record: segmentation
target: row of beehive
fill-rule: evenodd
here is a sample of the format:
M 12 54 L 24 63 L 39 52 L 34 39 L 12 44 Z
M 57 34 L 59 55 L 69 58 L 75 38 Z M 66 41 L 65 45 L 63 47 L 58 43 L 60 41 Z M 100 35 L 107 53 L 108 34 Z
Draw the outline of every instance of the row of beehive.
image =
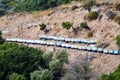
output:
M 51 40 L 61 41 L 70 42 L 81 43 L 92 44 L 96 44 L 96 41 L 94 40 L 88 40 L 80 38 L 75 38 L 77 39 L 72 38 L 68 38 L 62 37 L 52 36 L 40 35 L 39 37 L 40 39 Z
M 98 52 L 112 54 L 120 54 L 120 52 L 116 50 L 109 50 L 101 48 L 94 47 L 88 46 L 81 46 L 75 45 L 67 44 L 60 42 L 52 42 L 40 40 L 29 40 L 14 38 L 9 39 L 11 38 L 7 38 L 6 41 L 11 42 L 25 43 L 30 44 L 37 44 L 51 46 L 55 46 L 65 48 L 75 49 L 87 51 L 94 52 Z

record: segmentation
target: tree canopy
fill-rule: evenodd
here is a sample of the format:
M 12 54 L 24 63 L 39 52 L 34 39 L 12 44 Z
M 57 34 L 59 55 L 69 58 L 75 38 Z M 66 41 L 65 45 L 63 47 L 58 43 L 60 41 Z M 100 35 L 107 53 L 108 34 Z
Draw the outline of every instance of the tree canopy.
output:
M 68 59 L 68 56 L 66 51 L 65 50 L 61 50 L 57 51 L 58 54 L 56 56 L 56 53 L 54 55 L 53 52 L 44 52 L 41 50 L 39 50 L 35 48 L 29 47 L 22 45 L 20 45 L 16 43 L 4 43 L 0 45 L 0 80 L 31 80 L 29 79 L 34 80 L 53 80 L 53 75 L 55 80 L 58 76 L 61 76 L 60 75 L 59 73 L 60 73 L 61 70 L 64 63 L 67 63 Z M 59 74 L 57 75 L 55 74 Z

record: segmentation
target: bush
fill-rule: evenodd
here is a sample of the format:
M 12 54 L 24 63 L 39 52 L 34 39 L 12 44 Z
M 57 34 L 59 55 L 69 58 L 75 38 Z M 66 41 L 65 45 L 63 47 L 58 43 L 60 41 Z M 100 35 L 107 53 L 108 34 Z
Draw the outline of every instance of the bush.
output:
M 52 80 L 52 77 L 50 71 L 47 69 L 42 69 L 44 70 L 39 70 L 32 72 L 30 76 L 31 78 L 31 80 Z
M 120 24 L 120 19 L 118 22 L 119 26 Z
M 0 8 L 0 16 L 4 15 L 6 13 L 5 10 Z
M 40 26 L 40 30 L 44 30 L 46 27 L 47 26 L 43 23 L 38 25 Z
M 15 7 L 17 3 L 15 2 L 17 1 L 12 1 L 8 3 L 9 6 L 14 7 Z
M 90 29 L 88 25 L 87 26 L 87 22 L 82 22 L 80 25 L 81 28 Z
M 120 16 L 116 15 L 114 18 L 114 21 L 117 22 L 120 20 Z
M 56 59 L 58 59 L 63 66 L 64 63 L 68 63 L 68 56 L 67 51 L 63 49 L 64 50 L 58 50 L 60 51 L 56 52 Z
M 0 31 L 0 44 L 2 44 L 6 41 L 2 38 L 2 31 Z
M 90 12 L 86 15 L 86 19 L 89 20 L 94 20 L 98 18 L 98 13 L 95 11 L 91 12 Z
M 68 22 L 62 22 L 62 24 L 63 28 L 67 29 L 67 30 L 71 28 L 72 24 L 71 23 L 67 21 Z
M 118 67 L 114 72 L 107 75 L 108 74 L 102 74 L 99 79 L 98 77 L 98 80 L 120 80 L 120 66 L 118 66 Z
M 55 75 L 59 75 L 61 67 L 61 65 L 60 60 L 56 59 L 57 60 L 52 60 L 54 61 L 50 62 L 49 67 L 50 67 L 50 71 Z
M 75 4 L 73 7 L 72 5 L 71 11 L 72 11 L 78 8 L 77 4 L 76 6 Z
M 9 76 L 9 80 L 26 80 L 24 76 L 22 75 L 16 74 L 18 73 L 14 73 Z
M 117 35 L 116 39 L 116 43 L 118 46 L 120 50 L 120 35 Z
M 90 1 L 86 1 L 83 5 L 83 8 L 86 10 L 90 11 L 92 7 L 92 6 L 96 5 L 96 1 L 94 0 L 88 0 Z
M 115 9 L 119 11 L 120 11 L 120 4 L 115 4 Z
M 89 37 L 93 37 L 93 31 L 89 32 L 87 36 Z

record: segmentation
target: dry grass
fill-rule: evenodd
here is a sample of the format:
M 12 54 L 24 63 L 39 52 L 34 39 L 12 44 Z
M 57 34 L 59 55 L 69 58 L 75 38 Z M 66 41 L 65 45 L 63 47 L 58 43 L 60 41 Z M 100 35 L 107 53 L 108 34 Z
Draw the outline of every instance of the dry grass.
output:
M 50 16 L 54 11 L 50 9 L 49 10 L 41 11 L 36 11 L 32 12 L 32 16 L 35 18 L 47 15 L 48 16 Z

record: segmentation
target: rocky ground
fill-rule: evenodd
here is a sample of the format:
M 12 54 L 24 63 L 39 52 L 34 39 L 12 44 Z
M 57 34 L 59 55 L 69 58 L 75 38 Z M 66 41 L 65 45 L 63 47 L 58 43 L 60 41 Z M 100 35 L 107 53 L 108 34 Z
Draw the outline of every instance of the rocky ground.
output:
M 69 21 L 74 24 L 72 26 L 76 28 L 81 25 L 79 24 L 82 22 L 87 20 L 84 20 L 84 16 L 88 13 L 88 11 L 83 9 L 80 5 L 79 3 L 71 3 L 70 5 L 64 6 L 60 6 L 56 8 L 48 10 L 42 12 L 24 13 L 16 13 L 0 17 L 0 30 L 3 30 L 3 37 L 6 38 L 11 38 L 15 37 L 16 38 L 35 39 L 39 39 L 39 35 L 50 35 L 63 36 L 73 38 L 77 38 L 81 37 L 81 38 L 97 40 L 98 43 L 104 43 L 102 42 L 109 43 L 109 47 L 108 45 L 107 49 L 118 49 L 116 44 L 116 40 L 115 40 L 117 35 L 120 34 L 120 25 L 119 25 L 115 22 L 112 20 L 108 20 L 104 12 L 101 12 L 102 15 L 103 13 L 103 17 L 101 21 L 96 20 L 88 21 L 87 22 L 89 26 L 93 32 L 93 37 L 88 37 L 87 34 L 91 31 L 79 28 L 77 31 L 78 33 L 75 35 L 73 32 L 72 27 L 70 30 L 66 30 L 62 28 L 61 23 L 65 21 Z M 120 63 L 120 56 L 118 55 L 101 54 L 97 53 L 80 51 L 76 50 L 68 49 L 67 50 L 69 54 L 69 59 L 71 63 L 75 61 L 79 55 L 84 55 L 88 54 L 90 58 L 92 58 L 89 63 L 90 63 L 91 74 L 92 76 L 90 80 L 96 80 L 96 76 L 97 77 L 102 73 L 109 73 L 114 71 Z M 36 45 L 30 45 L 28 46 L 40 48 L 44 50 L 53 50 L 53 48 L 56 50 L 61 49 L 56 47 L 51 47 Z M 44 23 L 47 25 L 47 29 L 49 30 L 46 34 L 45 32 L 40 30 L 39 25 L 40 23 Z M 71 10 L 71 8 L 73 5 L 77 5 L 80 7 L 76 9 L 75 10 Z M 100 8 L 104 9 L 106 7 L 104 6 L 102 7 L 96 8 L 95 6 L 92 10 L 92 11 L 96 10 L 96 11 Z M 116 13 L 120 15 L 120 12 L 118 12 Z

